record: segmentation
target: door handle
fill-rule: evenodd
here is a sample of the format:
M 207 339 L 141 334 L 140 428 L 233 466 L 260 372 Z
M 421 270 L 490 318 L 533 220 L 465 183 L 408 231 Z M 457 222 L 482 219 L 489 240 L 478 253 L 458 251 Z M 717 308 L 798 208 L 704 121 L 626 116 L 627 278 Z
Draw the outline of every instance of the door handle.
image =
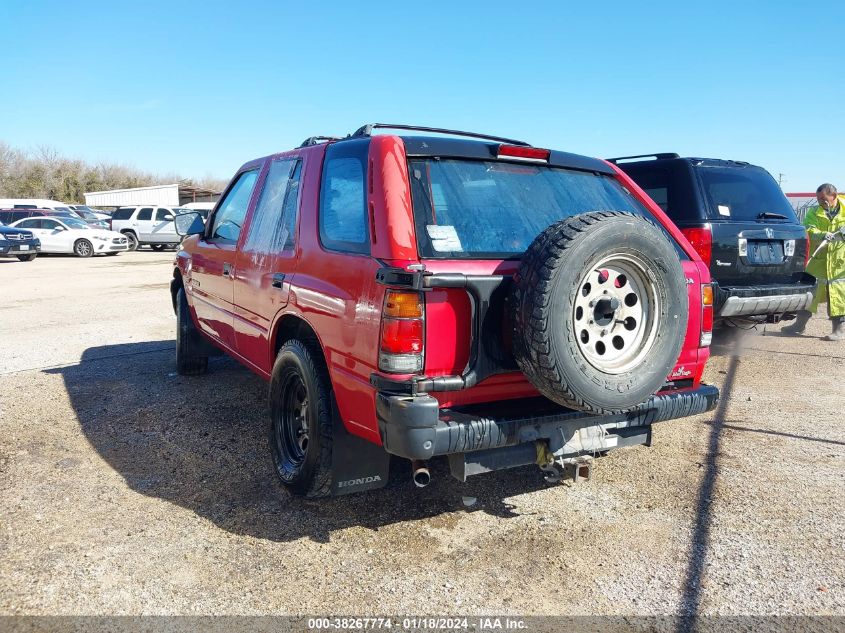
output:
M 223 266 L 223 276 L 228 277 L 230 277 L 232 272 L 232 265 L 229 263 L 224 263 Z
M 277 288 L 281 288 L 285 278 L 285 273 L 274 273 L 272 277 L 272 287 Z

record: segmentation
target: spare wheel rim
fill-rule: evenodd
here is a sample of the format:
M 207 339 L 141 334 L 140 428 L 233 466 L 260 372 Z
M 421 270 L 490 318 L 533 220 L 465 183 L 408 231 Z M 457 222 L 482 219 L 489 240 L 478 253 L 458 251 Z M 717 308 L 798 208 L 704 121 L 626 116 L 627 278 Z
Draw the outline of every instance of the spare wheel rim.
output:
M 654 283 L 650 280 L 646 263 L 636 255 L 618 253 L 605 257 L 592 266 L 578 284 L 572 314 L 572 326 L 574 337 L 583 356 L 592 366 L 602 372 L 615 375 L 624 373 L 639 365 L 652 348 L 656 339 L 660 306 Z

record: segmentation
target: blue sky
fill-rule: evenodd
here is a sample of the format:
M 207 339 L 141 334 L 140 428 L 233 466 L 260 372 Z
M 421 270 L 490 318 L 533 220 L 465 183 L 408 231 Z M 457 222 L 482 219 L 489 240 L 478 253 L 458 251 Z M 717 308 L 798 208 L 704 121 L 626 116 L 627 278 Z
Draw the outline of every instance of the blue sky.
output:
M 0 125 L 0 140 L 23 149 L 47 144 L 69 156 L 126 163 L 151 172 L 226 178 L 247 159 L 290 148 L 314 134 L 343 135 L 370 121 L 404 122 L 486 132 L 525 140 L 538 145 L 601 157 L 674 150 L 681 154 L 747 160 L 783 176 L 786 191 L 812 190 L 826 180 L 845 190 L 845 82 L 841 67 L 845 3 L 831 2 L 537 2 L 178 2 L 2 2 L 0 9 Z

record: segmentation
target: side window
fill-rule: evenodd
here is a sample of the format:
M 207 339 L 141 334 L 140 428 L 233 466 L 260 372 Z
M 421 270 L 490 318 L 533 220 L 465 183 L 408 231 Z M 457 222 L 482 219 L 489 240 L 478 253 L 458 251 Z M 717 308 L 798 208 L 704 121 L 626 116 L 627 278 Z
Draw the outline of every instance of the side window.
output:
M 139 221 L 147 221 L 151 220 L 152 216 L 153 209 L 151 207 L 147 207 L 141 209 L 138 214 L 136 219 Z
M 45 218 L 45 219 L 40 220 L 42 230 L 43 229 L 52 230 L 57 228 L 60 226 L 58 222 L 54 220 Z
M 250 224 L 249 233 L 243 250 L 267 253 L 293 249 L 297 213 L 301 162 L 294 159 L 272 161 Z
M 12 212 L 6 211 L 0 211 L 0 222 L 7 224 L 13 222 L 15 219 Z
M 21 222 L 17 225 L 19 228 L 36 229 L 40 228 L 40 220 L 34 219 L 29 219 Z
M 668 187 L 655 187 L 653 188 L 644 188 L 644 190 L 649 196 L 664 212 L 668 212 Z
M 130 218 L 135 208 L 118 208 L 112 215 L 112 220 L 124 220 Z
M 161 208 L 157 208 L 155 216 L 155 221 L 159 222 L 163 221 L 172 220 L 173 216 L 173 212 L 169 209 Z
M 259 171 L 257 169 L 242 173 L 223 199 L 219 204 L 213 218 L 213 222 L 210 237 L 231 241 L 237 241 L 242 227 Z
M 360 141 L 347 141 L 331 145 L 327 149 L 322 178 L 319 222 L 321 243 L 329 250 L 368 254 L 370 249 L 369 243 L 368 216 L 366 210 L 365 178 L 368 144 Z

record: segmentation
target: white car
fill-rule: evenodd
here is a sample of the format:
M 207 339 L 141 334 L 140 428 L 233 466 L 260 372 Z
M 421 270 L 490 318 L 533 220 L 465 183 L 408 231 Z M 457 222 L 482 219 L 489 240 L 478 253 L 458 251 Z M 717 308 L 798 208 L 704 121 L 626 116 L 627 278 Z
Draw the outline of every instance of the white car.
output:
M 68 217 L 31 217 L 14 222 L 9 226 L 30 230 L 41 242 L 41 253 L 72 253 L 80 257 L 89 257 L 95 254 L 115 255 L 120 252 L 129 250 L 129 245 L 126 237 L 117 232 L 101 229 L 93 228 L 80 219 Z
M 150 205 L 120 207 L 114 211 L 111 218 L 111 229 L 125 235 L 129 240 L 129 249 L 134 250 L 142 245 L 148 244 L 155 250 L 162 250 L 167 247 L 176 247 L 181 241 L 181 236 L 177 233 L 173 220 L 176 214 L 186 212 L 187 209 L 180 207 L 165 207 Z

